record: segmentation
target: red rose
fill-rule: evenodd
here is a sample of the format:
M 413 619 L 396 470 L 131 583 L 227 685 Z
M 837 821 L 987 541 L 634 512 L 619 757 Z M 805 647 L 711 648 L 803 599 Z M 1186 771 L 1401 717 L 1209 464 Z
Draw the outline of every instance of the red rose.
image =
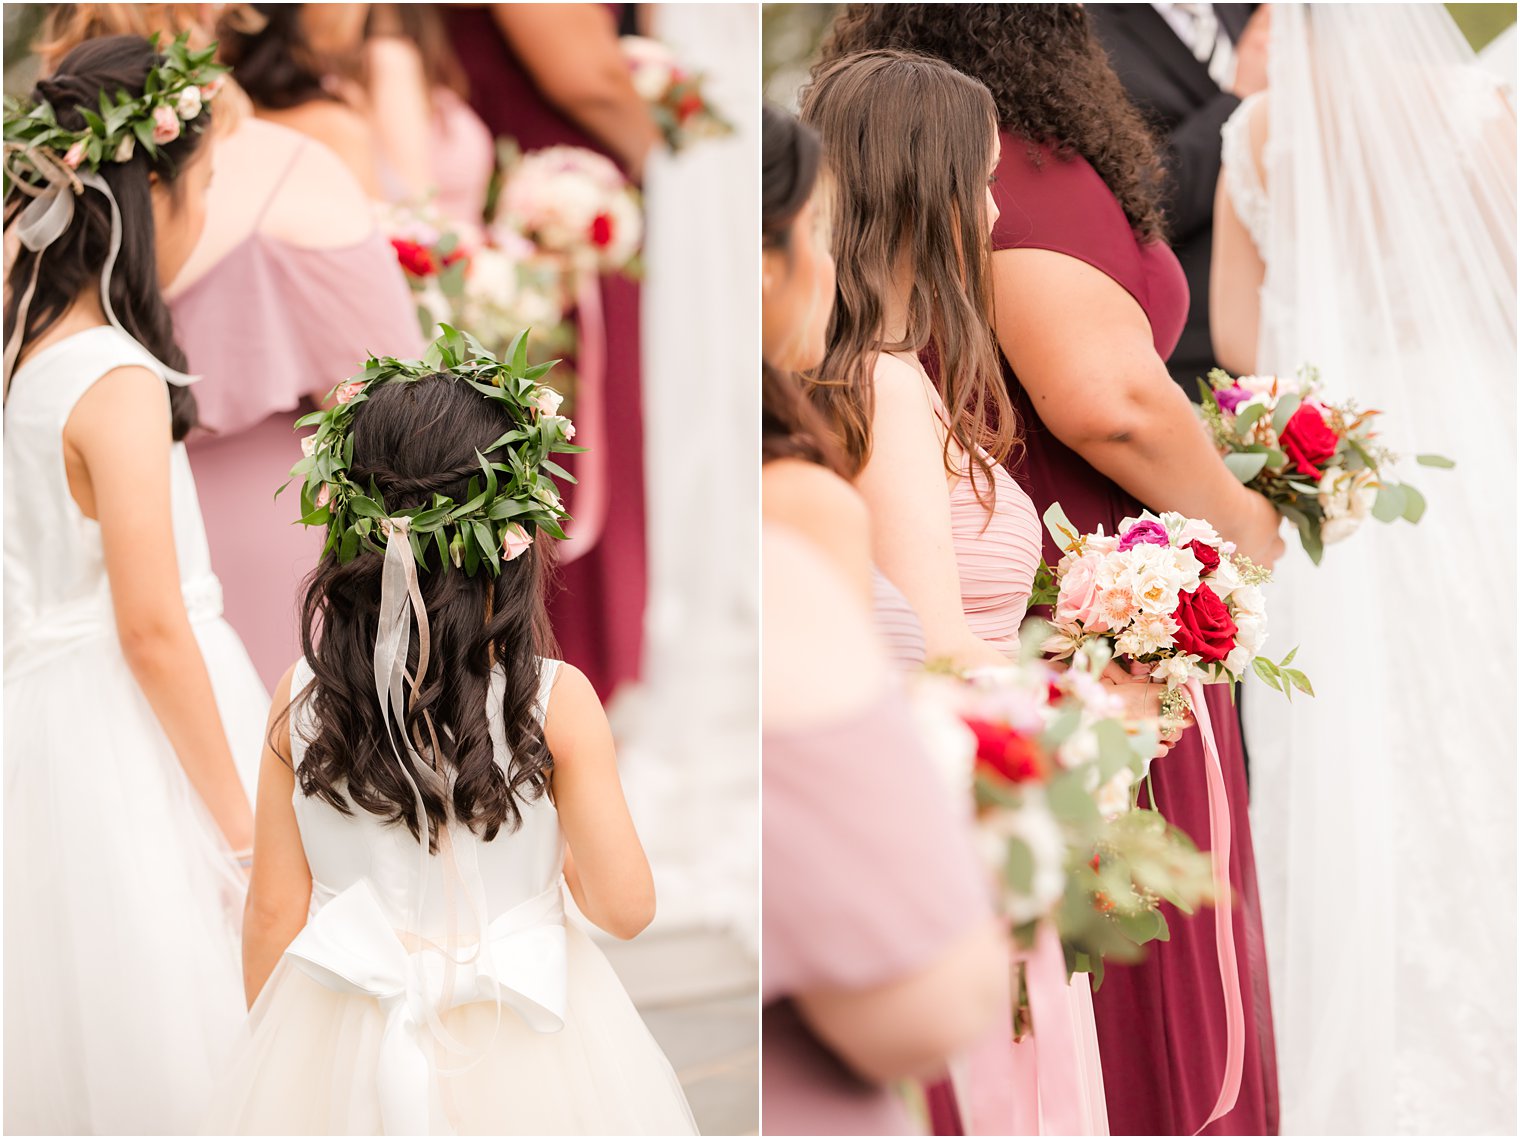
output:
M 703 102 L 700 94 L 694 91 L 690 91 L 681 98 L 676 107 L 676 115 L 679 122 L 684 124 L 702 110 Z
M 1194 592 L 1181 592 L 1178 606 L 1171 618 L 1180 626 L 1174 638 L 1178 650 L 1196 655 L 1205 663 L 1216 663 L 1224 660 L 1235 647 L 1238 630 L 1223 601 L 1205 584 L 1201 584 Z
M 465 261 L 465 268 L 467 272 L 469 268 L 469 259 L 468 255 L 463 248 L 456 247 L 453 251 L 443 257 L 442 262 L 444 268 L 449 267 L 461 261 Z
M 1190 548 L 1196 558 L 1202 564 L 1201 577 L 1208 577 L 1217 569 L 1220 563 L 1220 555 L 1216 549 L 1199 540 L 1193 540 L 1190 544 Z
M 426 246 L 404 239 L 392 238 L 391 243 L 397 255 L 398 260 L 405 272 L 414 277 L 426 277 L 434 275 L 437 271 L 431 252 Z
M 1303 403 L 1294 413 L 1280 434 L 1280 445 L 1300 472 L 1318 479 L 1322 476 L 1322 466 L 1337 450 L 1339 439 L 1316 408 Z
M 1005 780 L 1016 783 L 1044 780 L 1047 773 L 1046 759 L 1035 742 L 1005 724 L 972 719 L 965 721 L 977 739 L 977 763 Z
M 605 248 L 610 245 L 613 237 L 613 223 L 611 217 L 607 214 L 603 213 L 597 215 L 592 222 L 590 230 L 590 239 L 593 245 L 599 248 Z

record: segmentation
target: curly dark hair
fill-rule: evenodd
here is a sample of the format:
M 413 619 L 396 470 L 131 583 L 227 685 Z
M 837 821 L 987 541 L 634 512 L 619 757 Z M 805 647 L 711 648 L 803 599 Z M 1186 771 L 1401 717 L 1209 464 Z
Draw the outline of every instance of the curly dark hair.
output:
M 545 608 L 544 584 L 552 549 L 542 540 L 513 560 L 503 562 L 501 576 L 419 568 L 419 583 L 430 627 L 430 665 L 395 737 L 408 736 L 429 769 L 412 772 L 426 804 L 432 845 L 446 816 L 445 796 L 452 781 L 452 816 L 491 841 L 504 825 L 510 833 L 521 821 L 520 803 L 537 799 L 549 789 L 553 763 L 537 711 L 542 659 L 556 652 Z M 396 764 L 376 694 L 372 664 L 381 598 L 383 552 L 367 551 L 341 565 L 335 551 L 326 555 L 308 580 L 302 615 L 303 652 L 316 677 L 295 702 L 308 701 L 315 727 L 297 776 L 303 794 L 320 798 L 346 815 L 355 805 L 418 834 L 413 791 Z M 405 384 L 382 384 L 354 415 L 350 475 L 364 484 L 372 480 L 393 512 L 430 505 L 436 492 L 464 502 L 477 455 L 514 426 L 500 406 L 455 379 L 440 375 Z M 499 764 L 485 712 L 494 670 L 504 674 L 502 704 L 508 760 Z M 416 676 L 419 644 L 412 636 L 407 671 Z
M 101 163 L 99 175 L 110 187 L 121 213 L 120 247 L 111 277 L 110 305 L 126 331 L 162 363 L 183 372 L 189 364 L 175 339 L 170 309 L 159 290 L 154 213 L 150 176 L 157 176 L 177 197 L 182 173 L 207 147 L 213 111 L 209 103 L 188 129 L 150 155 L 145 147 L 137 147 L 129 161 Z M 112 228 L 110 206 L 102 193 L 90 189 L 78 196 L 72 222 L 43 253 L 19 247 L 8 278 L 4 314 L 6 331 L 14 328 L 22 295 L 40 258 L 41 267 L 22 333 L 22 353 L 62 317 L 81 293 L 97 284 L 109 253 Z M 121 90 L 134 98 L 141 96 L 150 71 L 165 61 L 148 40 L 131 34 L 89 39 L 67 52 L 52 75 L 37 82 L 30 99 L 51 105 L 61 126 L 77 131 L 87 126 L 84 117 Z M 169 385 L 173 440 L 182 440 L 197 424 L 196 402 L 191 388 Z M 6 229 L 32 199 L 18 191 L 5 204 Z
M 934 56 L 983 83 L 991 91 L 1002 127 L 1032 142 L 1053 145 L 1058 156 L 1077 154 L 1090 163 L 1120 203 L 1134 233 L 1143 241 L 1164 238 L 1163 209 L 1164 175 L 1158 144 L 1138 109 L 1130 101 L 1094 32 L 1084 7 L 1076 4 L 896 4 L 848 4 L 826 39 L 814 75 L 835 59 L 865 50 L 893 48 Z

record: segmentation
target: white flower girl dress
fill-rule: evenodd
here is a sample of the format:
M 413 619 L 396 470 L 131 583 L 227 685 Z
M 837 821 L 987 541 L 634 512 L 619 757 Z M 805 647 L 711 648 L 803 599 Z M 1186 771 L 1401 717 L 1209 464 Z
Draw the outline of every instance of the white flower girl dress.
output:
M 124 365 L 164 370 L 139 344 L 115 328 L 104 326 L 61 339 L 30 356 L 16 371 L 4 412 L 4 1120 L 7 1133 L 183 1133 L 193 1128 L 235 1040 L 243 1013 L 237 934 L 245 883 L 125 660 L 117 638 L 99 526 L 81 512 L 68 489 L 62 445 L 63 426 L 79 399 L 105 374 Z M 268 697 L 237 636 L 221 617 L 220 588 L 211 568 L 193 480 L 183 444 L 171 450 L 172 524 L 184 597 L 240 770 L 250 785 L 262 747 Z
M 464 826 L 450 824 L 431 856 L 408 830 L 357 807 L 347 816 L 296 786 L 293 803 L 313 883 L 310 917 L 285 953 L 252 1009 L 247 1033 L 202 1130 L 211 1134 L 695 1134 L 694 1123 L 674 1073 L 599 948 L 565 919 L 562 876 L 564 841 L 555 807 L 547 795 L 521 805 L 521 826 L 486 843 Z M 303 660 L 292 678 L 291 753 L 297 771 L 315 731 L 310 703 L 298 698 L 313 676 Z M 498 670 L 489 688 L 486 716 L 499 763 L 509 756 L 501 720 L 504 677 Z M 538 714 L 542 718 L 559 662 L 542 661 Z

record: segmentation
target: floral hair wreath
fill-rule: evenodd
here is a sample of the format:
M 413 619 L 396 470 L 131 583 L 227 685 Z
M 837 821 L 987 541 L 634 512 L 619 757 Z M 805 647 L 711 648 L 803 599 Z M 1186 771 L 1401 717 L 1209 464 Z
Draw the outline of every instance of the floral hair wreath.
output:
M 419 361 L 372 356 L 362 372 L 333 389 L 337 402 L 330 408 L 303 416 L 295 427 L 316 425 L 316 432 L 302 440 L 306 456 L 291 469 L 292 481 L 302 479 L 300 523 L 328 528 L 322 556 L 335 552 L 341 565 L 365 550 L 384 554 L 390 521 L 404 518 L 414 560 L 426 570 L 432 545 L 439 569 L 452 565 L 472 576 L 484 565 L 499 576 L 503 562 L 515 559 L 530 547 L 536 530 L 564 540 L 562 524 L 569 519 L 551 475 L 573 482 L 574 478 L 548 456 L 586 450 L 570 443 L 575 431 L 570 419 L 557 414 L 562 396 L 538 382 L 558 361 L 529 365 L 526 357 L 527 329 L 515 336 L 504 361 L 492 357 L 473 336 L 442 324 L 443 332 Z M 482 472 L 471 478 L 463 504 L 435 492 L 427 506 L 392 513 L 373 479 L 362 488 L 348 475 L 353 455 L 352 422 L 357 411 L 380 383 L 414 382 L 440 375 L 456 379 L 502 407 L 513 422 L 510 429 L 476 455 Z
M 34 156 L 39 151 L 51 152 L 70 170 L 98 171 L 107 161 L 125 163 L 133 157 L 138 144 L 155 159 L 161 146 L 176 140 L 223 87 L 228 68 L 214 62 L 216 43 L 198 51 L 190 51 L 186 32 L 162 52 L 162 59 L 147 74 L 142 95 L 132 98 L 127 91 L 101 92 L 98 112 L 82 107 L 85 129 L 73 131 L 58 124 L 55 110 L 46 100 L 33 104 L 7 95 L 4 114 L 5 169 L 4 190 L 8 196 L 14 181 L 46 182 L 51 172 L 41 167 Z M 159 41 L 157 33 L 148 40 L 157 54 Z

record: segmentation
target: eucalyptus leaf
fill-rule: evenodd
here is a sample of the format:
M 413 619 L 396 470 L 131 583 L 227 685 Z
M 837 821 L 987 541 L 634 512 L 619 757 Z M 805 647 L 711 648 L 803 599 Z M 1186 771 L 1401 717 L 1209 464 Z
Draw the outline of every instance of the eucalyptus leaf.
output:
M 1427 507 L 1427 503 L 1422 493 L 1406 482 L 1402 487 L 1406 499 L 1402 515 L 1405 520 L 1413 524 L 1417 523 L 1422 519 Z
M 1446 456 L 1430 453 L 1416 455 L 1415 460 L 1420 466 L 1439 469 L 1453 469 L 1457 464 Z
M 1302 403 L 1302 397 L 1296 393 L 1285 393 L 1279 397 L 1278 402 L 1271 421 L 1274 432 L 1281 435 L 1287 424 Z
M 1373 517 L 1382 522 L 1388 523 L 1400 518 L 1405 511 L 1406 499 L 1403 486 L 1395 483 L 1385 483 L 1379 489 L 1371 512 Z
M 1224 456 L 1224 463 L 1240 483 L 1247 484 L 1263 470 L 1267 463 L 1267 455 L 1263 453 L 1232 453 Z

